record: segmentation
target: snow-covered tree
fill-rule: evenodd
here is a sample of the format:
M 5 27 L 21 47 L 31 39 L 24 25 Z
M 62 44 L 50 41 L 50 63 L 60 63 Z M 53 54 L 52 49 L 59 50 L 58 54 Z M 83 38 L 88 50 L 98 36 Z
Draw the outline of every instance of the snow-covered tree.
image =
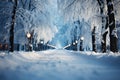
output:
M 115 24 L 115 20 L 114 9 L 113 0 L 105 0 L 107 1 L 108 13 L 108 18 L 109 24 L 108 22 L 110 34 L 110 50 L 113 52 L 117 52 L 118 51 L 117 44 L 117 39 L 118 39 L 116 25 Z
M 8 0 L 4 1 L 5 0 L 1 1 L 0 2 L 0 36 L 1 40 L 0 38 L 0 43 L 7 44 L 9 43 L 9 35 L 10 29 L 9 31 L 11 23 L 12 18 L 11 20 L 12 12 L 12 10 L 11 10 L 13 7 L 13 3 L 11 2 L 6 1 Z
M 69 23 L 71 26 L 70 25 L 68 30 L 70 30 L 65 32 L 68 32 L 68 39 L 72 39 L 71 42 L 72 42 L 74 38 L 73 39 L 71 34 L 69 34 L 69 31 L 73 32 L 72 29 L 73 31 L 75 27 L 71 24 L 74 24 L 72 23 L 79 20 L 80 21 L 80 25 L 78 25 L 79 28 L 77 28 L 78 30 L 81 26 L 82 28 L 82 30 L 77 31 L 77 34 L 73 33 L 73 35 L 78 35 L 76 34 L 80 35 L 81 32 L 81 36 L 83 36 L 85 38 L 83 43 L 84 47 L 84 48 L 88 47 L 92 49 L 92 40 L 91 31 L 95 25 L 96 26 L 98 27 L 95 29 L 100 30 L 99 27 L 100 22 L 99 21 L 100 19 L 98 15 L 99 15 L 99 6 L 97 6 L 97 1 L 89 0 L 58 0 L 58 5 L 59 13 L 62 15 L 64 22 L 63 24 Z M 87 34 L 84 34 L 83 32 L 86 31 L 85 33 Z M 87 40 L 89 39 L 89 43 L 86 42 L 88 42 Z M 79 35 L 77 38 L 80 38 Z M 87 28 L 87 32 L 86 30 Z M 98 32 L 99 34 L 99 31 Z
M 116 25 L 118 36 L 118 48 L 120 51 L 120 36 L 119 38 L 120 34 L 120 0 L 114 0 L 114 5 L 115 15 Z
M 23 27 L 25 34 L 28 32 L 30 32 L 34 30 L 34 35 L 37 37 L 34 37 L 37 42 L 41 41 L 40 40 L 40 39 L 44 39 L 45 43 L 49 41 L 50 40 L 52 40 L 52 38 L 54 35 L 55 32 L 56 34 L 56 27 L 53 25 L 52 20 L 53 17 L 50 16 L 53 15 L 50 7 L 53 4 L 48 0 L 20 0 L 18 12 L 17 10 L 17 21 L 19 25 L 20 23 Z M 17 30 L 16 32 L 18 32 Z M 16 36 L 17 38 L 17 35 Z
M 93 51 L 96 52 L 96 37 L 95 30 L 96 32 L 96 27 L 95 25 L 92 31 L 92 43 Z
M 113 0 L 115 1 L 109 0 L 18 0 L 18 4 L 16 14 L 16 24 L 14 28 L 14 30 L 10 27 L 11 26 L 10 23 L 14 21 L 13 16 L 10 21 L 10 19 L 5 19 L 5 21 L 7 21 L 4 28 L 9 32 L 12 33 L 14 32 L 14 43 L 17 44 L 23 44 L 23 45 L 27 43 L 27 39 L 26 34 L 29 32 L 33 34 L 33 39 L 34 37 L 35 42 L 40 42 L 40 40 L 44 40 L 45 43 L 51 41 L 52 44 L 56 44 L 56 46 L 60 44 L 63 44 L 60 46 L 65 46 L 65 45 L 74 43 L 77 39 L 79 43 L 80 36 L 81 37 L 84 37 L 83 45 L 84 49 L 90 48 L 92 51 L 92 30 L 94 30 L 94 26 L 96 26 L 95 33 L 96 37 L 95 38 L 96 47 L 98 48 L 98 45 L 102 45 L 102 52 L 106 52 L 106 46 L 109 45 L 113 47 L 110 47 L 111 51 L 115 52 L 117 51 L 117 45 L 116 47 L 117 41 L 117 39 L 115 21 L 117 24 L 117 28 L 119 29 L 118 25 L 120 24 L 120 18 L 119 14 L 120 14 L 119 6 L 120 0 Z M 3 0 L 1 4 L 5 2 L 7 2 L 13 4 L 14 4 L 16 0 Z M 107 35 L 107 31 L 110 35 L 110 40 L 108 37 Z M 3 40 L 4 40 L 8 37 L 5 36 Z M 78 44 L 77 48 L 78 47 L 79 49 L 80 44 Z M 114 11 L 113 6 L 115 9 L 115 13 L 113 13 Z M 11 42 L 13 41 L 11 36 Z M 14 6 L 12 6 L 13 8 L 14 10 Z M 1 36 L 3 37 L 3 35 L 0 35 Z M 109 44 L 109 39 L 110 41 L 110 43 Z M 10 10 L 9 8 L 8 12 Z M 14 14 L 13 11 L 12 14 Z M 112 4 L 114 3 L 115 5 Z M 12 7 L 11 10 L 12 12 Z M 3 12 L 5 11 L 4 9 Z M 57 34 L 55 33 L 58 32 Z M 119 40 L 119 35 L 118 38 Z M 108 15 L 107 13 L 108 11 Z
M 17 8 L 18 0 L 14 0 L 13 10 L 12 15 L 12 20 L 10 28 L 10 40 L 9 38 L 10 42 L 10 50 L 9 51 L 13 52 L 14 50 L 14 28 L 16 20 L 16 14 Z
M 101 30 L 102 34 L 101 32 L 102 36 L 101 34 L 102 38 L 101 43 L 102 52 L 106 52 L 106 38 L 108 31 L 108 18 L 106 14 L 106 1 L 104 0 L 97 0 L 100 7 L 100 11 L 102 23 L 102 32 Z

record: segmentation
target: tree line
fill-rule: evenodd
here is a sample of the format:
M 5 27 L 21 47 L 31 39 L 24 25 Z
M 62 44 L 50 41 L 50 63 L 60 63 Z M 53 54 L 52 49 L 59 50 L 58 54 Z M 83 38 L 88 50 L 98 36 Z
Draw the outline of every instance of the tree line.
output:
M 102 30 L 101 35 L 102 33 L 101 37 L 102 35 L 101 46 L 101 50 L 102 52 L 106 52 L 106 36 L 109 35 L 110 42 L 110 51 L 114 52 L 118 52 L 118 49 L 117 42 L 118 44 L 117 40 L 118 42 L 117 30 L 115 22 L 114 6 L 113 2 L 114 4 L 113 0 L 97 0 L 97 1 L 99 5 L 100 11 L 101 17 L 100 15 L 102 22 Z M 10 40 L 9 38 L 10 43 L 10 47 L 9 51 L 13 52 L 14 50 L 14 30 L 16 15 L 17 8 L 18 4 L 18 0 L 14 0 L 13 12 L 11 13 L 13 13 L 12 18 L 12 22 L 11 22 L 12 24 L 10 28 Z M 92 39 L 93 51 L 97 52 L 96 51 L 96 47 L 95 43 L 96 37 L 95 39 L 96 34 L 95 36 L 95 30 L 96 28 L 95 25 L 92 31 Z M 69 7 L 77 1 L 80 1 L 78 0 L 74 0 L 65 8 L 68 8 Z M 25 1 L 21 0 L 23 6 L 25 9 L 26 1 L 26 0 Z M 106 7 L 107 5 L 107 15 L 105 9 Z M 32 9 L 30 8 L 31 6 L 30 7 L 31 2 L 29 5 L 29 9 Z M 109 31 L 109 34 L 108 33 Z

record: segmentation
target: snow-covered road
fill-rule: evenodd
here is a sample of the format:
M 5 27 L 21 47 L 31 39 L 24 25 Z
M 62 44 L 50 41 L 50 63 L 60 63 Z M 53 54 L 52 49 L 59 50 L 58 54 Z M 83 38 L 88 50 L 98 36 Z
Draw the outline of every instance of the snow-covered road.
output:
M 105 56 L 107 55 L 100 57 L 99 55 L 93 56 L 94 55 L 79 54 L 82 52 L 77 52 L 62 50 L 47 50 L 49 51 L 35 52 L 16 52 L 8 54 L 4 54 L 2 51 L 0 54 L 0 80 L 120 80 L 120 57 L 110 56 Z

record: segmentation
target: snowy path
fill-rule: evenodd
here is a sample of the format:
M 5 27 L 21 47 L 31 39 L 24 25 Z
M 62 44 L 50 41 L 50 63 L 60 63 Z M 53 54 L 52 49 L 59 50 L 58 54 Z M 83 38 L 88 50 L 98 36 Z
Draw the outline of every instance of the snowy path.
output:
M 81 54 L 78 52 L 67 51 L 61 50 L 48 50 L 50 51 L 34 52 L 14 52 L 14 54 L 4 55 L 0 55 L 0 80 L 120 80 L 120 57 L 105 56 L 98 58 L 98 56 L 90 56 L 82 54 Z M 0 54 L 2 54 L 1 52 Z

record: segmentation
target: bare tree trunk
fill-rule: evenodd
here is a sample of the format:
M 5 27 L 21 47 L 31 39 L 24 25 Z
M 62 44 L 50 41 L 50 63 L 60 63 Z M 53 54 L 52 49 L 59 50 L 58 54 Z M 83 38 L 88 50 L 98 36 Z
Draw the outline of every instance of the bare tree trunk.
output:
M 9 39 L 10 43 L 10 47 L 9 51 L 12 52 L 14 51 L 14 32 L 15 20 L 16 14 L 17 4 L 17 0 L 14 0 L 14 3 L 12 15 L 12 23 L 10 29 L 10 38 Z
M 95 25 L 92 31 L 92 47 L 94 52 L 96 52 L 96 48 L 95 37 L 95 30 L 96 28 Z
M 102 52 L 106 52 L 106 35 L 107 35 L 108 31 L 107 31 L 107 28 L 108 28 L 108 20 L 107 17 L 105 16 L 105 14 L 104 14 L 104 7 L 105 7 L 105 3 L 104 3 L 104 0 L 97 0 L 100 7 L 100 12 L 102 17 L 102 41 L 101 41 L 101 50 L 102 50 Z M 104 23 L 105 23 L 105 26 Z M 106 22 L 106 23 L 105 23 Z
M 102 35 L 102 40 L 101 45 L 102 43 L 102 52 L 105 53 L 106 51 L 106 37 L 108 33 L 107 29 L 108 27 L 108 17 L 106 17 L 106 21 L 105 30 L 103 34 Z
M 117 30 L 115 24 L 115 18 L 114 13 L 113 0 L 106 0 L 107 2 L 108 12 L 109 24 L 110 38 L 110 50 L 113 52 L 118 52 L 117 41 Z

